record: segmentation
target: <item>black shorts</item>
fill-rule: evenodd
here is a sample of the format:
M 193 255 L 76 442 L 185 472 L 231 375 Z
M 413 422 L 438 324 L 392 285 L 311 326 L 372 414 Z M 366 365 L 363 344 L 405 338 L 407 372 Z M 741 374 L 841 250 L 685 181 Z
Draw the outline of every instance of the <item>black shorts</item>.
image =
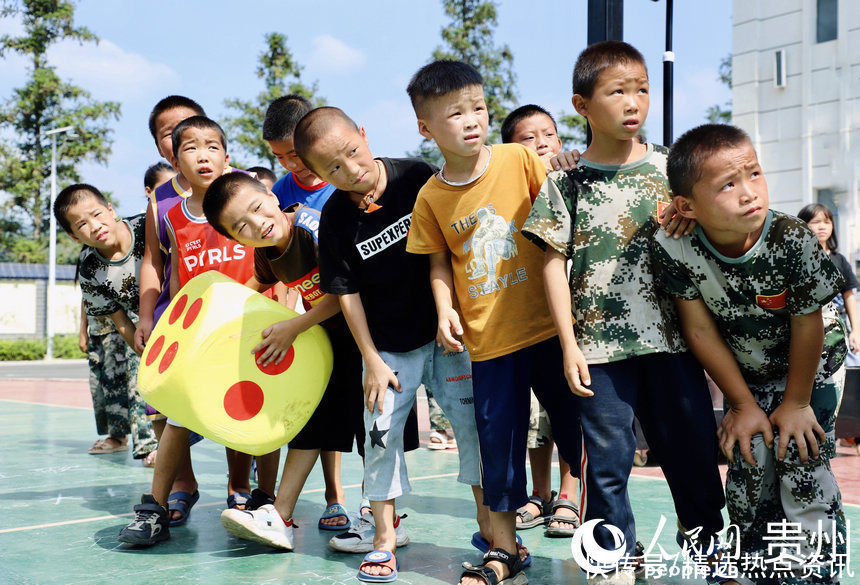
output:
M 358 454 L 363 457 L 364 453 L 365 432 L 363 416 L 364 404 L 364 395 L 362 387 L 362 361 L 360 353 L 349 331 L 345 327 L 328 330 L 334 358 L 332 374 L 324 394 L 317 408 L 303 429 L 288 443 L 288 447 L 307 450 L 318 449 L 328 451 L 351 452 L 355 440 Z M 416 450 L 419 446 L 418 421 L 416 405 L 414 403 L 404 428 L 404 451 Z
M 357 347 L 347 329 L 338 327 L 327 330 L 332 345 L 333 361 L 332 374 L 321 401 L 305 426 L 287 445 L 291 448 L 310 450 L 315 449 L 329 451 L 352 452 L 353 442 L 357 441 L 359 454 L 363 455 L 364 438 L 362 374 L 361 356 Z

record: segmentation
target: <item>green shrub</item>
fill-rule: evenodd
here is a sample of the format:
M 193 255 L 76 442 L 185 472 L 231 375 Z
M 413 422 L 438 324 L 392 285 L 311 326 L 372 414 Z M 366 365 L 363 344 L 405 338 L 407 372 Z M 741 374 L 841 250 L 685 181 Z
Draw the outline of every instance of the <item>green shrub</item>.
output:
M 11 340 L 0 340 L 0 361 L 15 361 L 38 360 L 45 358 L 47 349 L 45 339 L 13 339 Z M 56 335 L 54 339 L 54 357 L 65 359 L 79 359 L 85 357 L 78 347 L 78 335 Z

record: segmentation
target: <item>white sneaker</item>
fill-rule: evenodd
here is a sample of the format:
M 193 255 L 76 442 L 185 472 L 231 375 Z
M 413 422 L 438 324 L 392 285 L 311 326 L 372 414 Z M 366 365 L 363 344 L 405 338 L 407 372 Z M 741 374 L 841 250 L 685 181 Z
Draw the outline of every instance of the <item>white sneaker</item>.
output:
M 330 539 L 329 544 L 332 549 L 342 552 L 355 553 L 368 553 L 374 550 L 373 542 L 375 534 L 375 524 L 371 513 L 367 512 L 354 522 L 349 530 L 339 534 Z M 409 544 L 409 538 L 402 523 L 404 516 L 397 516 L 395 523 L 396 546 L 401 547 Z
M 257 542 L 276 548 L 293 551 L 293 539 L 294 527 L 291 519 L 287 525 L 272 504 L 262 506 L 256 510 L 251 511 L 232 509 L 225 509 L 221 515 L 221 523 L 228 532 L 240 538 Z

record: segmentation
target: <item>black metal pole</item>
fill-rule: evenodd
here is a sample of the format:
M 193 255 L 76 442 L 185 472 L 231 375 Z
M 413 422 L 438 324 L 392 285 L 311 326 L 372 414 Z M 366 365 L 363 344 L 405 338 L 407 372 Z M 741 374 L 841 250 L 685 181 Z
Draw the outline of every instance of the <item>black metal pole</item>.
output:
M 607 40 L 623 40 L 623 0 L 588 0 L 588 14 L 587 41 L 588 45 Z M 586 131 L 586 145 L 591 144 L 591 129 L 587 124 Z
M 664 146 L 670 147 L 673 141 L 673 75 L 674 55 L 672 47 L 673 0 L 666 0 L 667 4 L 666 13 L 666 47 L 663 59 L 663 78 L 664 91 L 663 134 Z

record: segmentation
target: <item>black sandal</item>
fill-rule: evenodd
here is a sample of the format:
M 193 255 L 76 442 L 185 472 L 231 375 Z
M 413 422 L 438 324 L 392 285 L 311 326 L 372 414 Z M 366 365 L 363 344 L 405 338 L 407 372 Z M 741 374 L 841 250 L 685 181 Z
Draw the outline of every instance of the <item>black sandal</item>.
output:
M 525 505 L 516 511 L 521 520 L 515 524 L 517 530 L 529 529 L 546 523 L 547 518 L 552 512 L 552 506 L 557 492 L 552 491 L 550 499 L 544 502 L 538 495 L 534 494 L 529 497 L 529 502 L 537 507 L 541 512 L 536 516 L 526 509 Z
M 580 525 L 579 515 L 580 513 L 577 505 L 572 501 L 568 499 L 557 499 L 552 506 L 552 514 L 546 520 L 547 527 L 544 534 L 547 537 L 572 537 L 575 531 Z M 574 516 L 563 516 L 556 513 L 558 509 L 563 508 L 574 512 Z M 551 522 L 573 524 L 573 528 L 550 527 Z
M 525 574 L 519 554 L 511 554 L 500 548 L 495 548 L 484 554 L 483 561 L 480 565 L 475 566 L 467 562 L 462 563 L 464 570 L 461 575 L 460 580 L 467 576 L 482 579 L 488 585 L 528 585 L 528 579 Z M 494 570 L 486 565 L 491 561 L 497 561 L 502 563 L 507 566 L 509 575 L 500 581 Z

